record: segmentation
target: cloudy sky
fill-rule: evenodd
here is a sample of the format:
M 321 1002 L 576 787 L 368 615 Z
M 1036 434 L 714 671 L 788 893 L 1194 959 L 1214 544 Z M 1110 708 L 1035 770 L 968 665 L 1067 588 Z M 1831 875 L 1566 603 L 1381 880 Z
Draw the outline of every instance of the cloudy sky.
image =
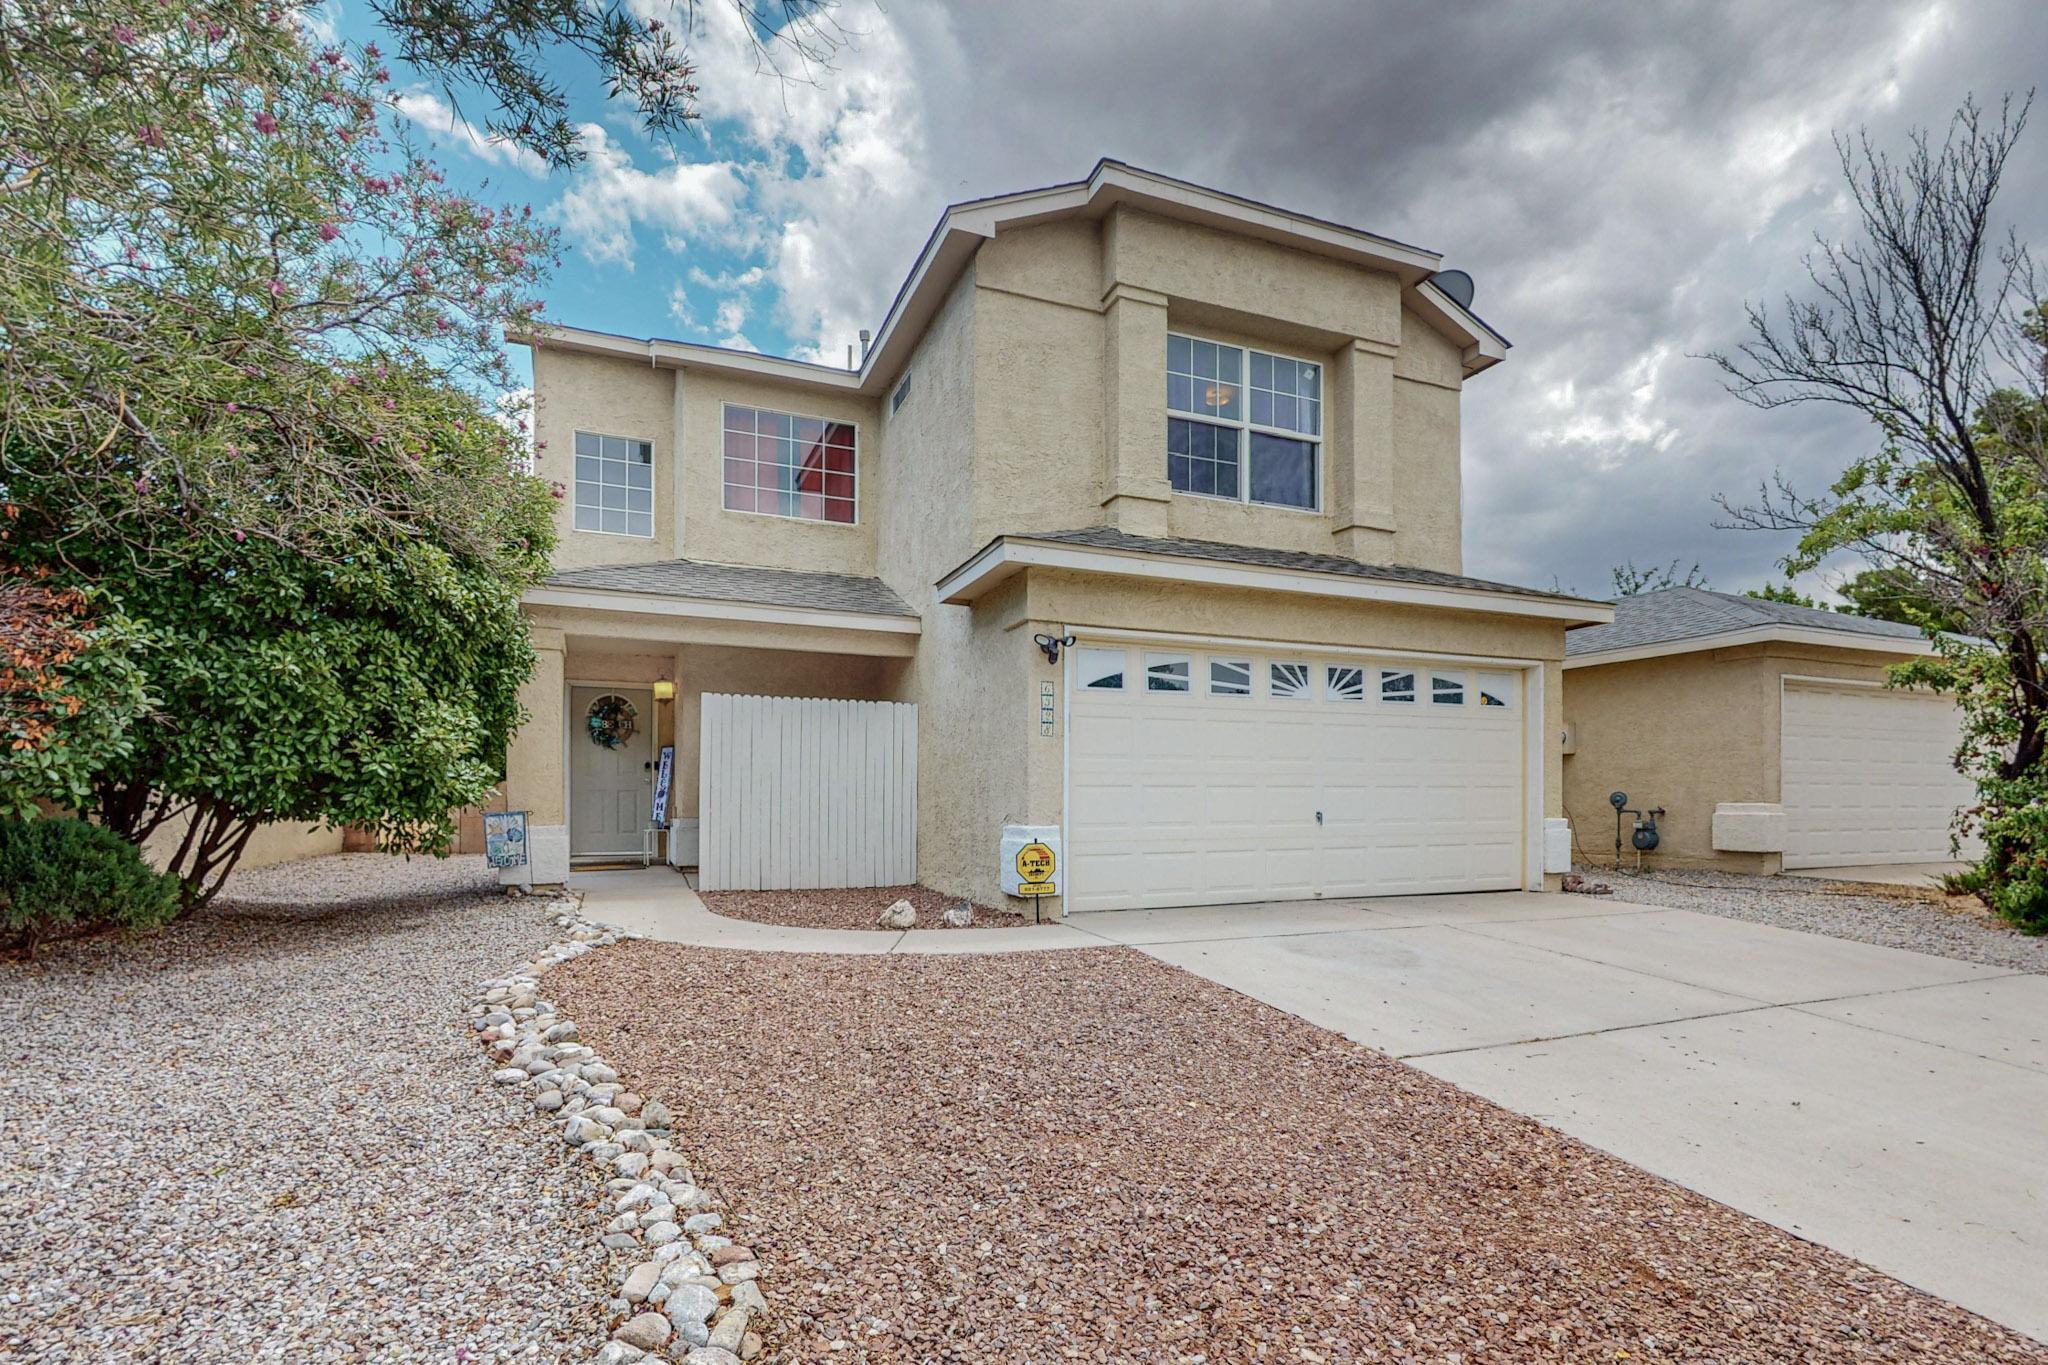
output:
M 704 122 L 670 147 L 647 140 L 626 111 L 606 108 L 590 71 L 563 66 L 587 122 L 588 162 L 564 174 L 469 134 L 436 92 L 421 87 L 406 106 L 467 177 L 489 176 L 493 196 L 531 203 L 562 227 L 567 260 L 549 299 L 558 322 L 842 361 L 857 328 L 875 326 L 944 203 L 1081 177 L 1103 155 L 1435 248 L 1477 278 L 1476 308 L 1515 343 L 1508 362 L 1472 382 L 1465 398 L 1466 569 L 1484 576 L 1605 593 L 1614 563 L 1699 562 L 1715 587 L 1739 591 L 1772 576 L 1785 543 L 1714 527 L 1716 493 L 1745 496 L 1776 469 L 1818 487 L 1871 440 L 1854 418 L 1812 409 L 1757 414 L 1724 393 L 1703 354 L 1741 340 L 1743 302 L 1798 288 L 1809 243 L 1847 228 L 1831 133 L 1863 126 L 1893 146 L 1912 125 L 1942 125 L 1965 94 L 1991 101 L 2048 73 L 2048 5 L 2038 0 L 1729 0 L 1725 3 L 1179 0 L 1174 3 L 844 0 L 834 14 L 846 42 L 810 85 L 762 76 L 724 0 L 699 0 L 695 43 Z M 2048 106 L 2009 169 L 2003 207 L 2022 234 L 2048 246 Z M 369 37 L 347 0 L 329 0 L 343 29 Z M 632 0 L 647 13 L 673 18 L 669 0 Z

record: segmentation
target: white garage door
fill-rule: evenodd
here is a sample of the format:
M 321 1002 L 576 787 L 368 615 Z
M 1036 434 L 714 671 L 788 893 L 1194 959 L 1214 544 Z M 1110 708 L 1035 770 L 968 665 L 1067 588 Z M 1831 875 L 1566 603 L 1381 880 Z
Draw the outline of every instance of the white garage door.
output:
M 1068 908 L 1080 911 L 1269 900 L 1520 888 L 1522 884 L 1524 787 L 1523 698 L 1517 673 L 1437 667 L 1399 660 L 1325 659 L 1306 654 L 1185 652 L 1083 645 L 1070 654 Z
M 1952 857 L 1948 835 L 1953 811 L 1972 800 L 1972 785 L 1954 770 L 1951 759 L 1958 741 L 1958 717 L 1952 702 L 1941 696 L 1873 688 L 1788 682 L 1784 686 L 1782 732 L 1782 798 L 1787 824 L 1786 868 L 1946 860 Z M 1980 850 L 1966 845 L 1965 857 Z

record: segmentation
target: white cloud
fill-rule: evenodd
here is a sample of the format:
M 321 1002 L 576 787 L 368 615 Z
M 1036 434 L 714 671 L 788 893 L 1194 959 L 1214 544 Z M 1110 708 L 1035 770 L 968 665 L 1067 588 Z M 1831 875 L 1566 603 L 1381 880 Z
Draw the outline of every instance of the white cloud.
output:
M 415 89 L 396 97 L 395 104 L 401 114 L 432 132 L 456 139 L 469 153 L 484 161 L 508 165 L 536 178 L 547 174 L 546 161 L 536 153 L 515 143 L 488 135 L 463 119 L 451 106 L 431 92 Z
M 847 42 L 831 69 L 815 70 L 810 81 L 781 79 L 758 70 L 757 55 L 734 6 L 702 6 L 692 44 L 707 120 L 729 120 L 759 157 L 753 186 L 759 221 L 781 225 L 760 246 L 765 261 L 730 278 L 692 277 L 724 290 L 766 283 L 774 290 L 775 314 L 799 356 L 838 364 L 860 328 L 875 326 L 939 208 L 937 191 L 927 172 L 922 77 L 937 75 L 941 64 L 929 53 L 915 54 L 902 18 L 873 0 L 850 0 L 829 16 Z
M 340 0 L 324 0 L 320 4 L 303 6 L 291 11 L 310 41 L 320 47 L 333 47 L 340 42 L 342 10 Z
M 587 156 L 552 211 L 569 237 L 580 243 L 593 259 L 620 264 L 630 271 L 634 263 L 634 229 L 643 226 L 661 231 L 672 244 L 685 244 L 721 234 L 730 227 L 747 188 L 739 166 L 730 160 L 699 163 L 671 162 L 653 171 L 640 170 L 630 155 L 597 124 L 583 124 L 579 130 Z
M 679 283 L 671 287 L 668 299 L 668 310 L 671 317 L 686 330 L 696 326 L 690 295 L 686 285 Z
M 738 332 L 744 325 L 749 311 L 747 300 L 739 297 L 728 297 L 720 302 L 716 313 L 714 325 L 715 329 L 721 332 L 730 333 Z
M 759 285 L 766 277 L 766 268 L 756 265 L 741 271 L 713 275 L 699 266 L 692 266 L 688 273 L 689 281 L 705 288 L 721 292 L 737 289 L 750 289 Z

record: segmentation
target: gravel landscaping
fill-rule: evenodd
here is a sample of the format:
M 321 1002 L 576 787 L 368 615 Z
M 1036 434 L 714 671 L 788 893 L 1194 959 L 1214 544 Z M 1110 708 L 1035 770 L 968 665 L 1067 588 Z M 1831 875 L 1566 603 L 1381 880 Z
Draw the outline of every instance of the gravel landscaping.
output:
M 957 897 L 949 897 L 921 884 L 889 887 L 762 891 L 715 891 L 699 893 L 708 910 L 732 918 L 793 927 L 887 931 L 877 921 L 882 911 L 901 899 L 909 902 L 916 912 L 916 929 L 961 927 L 1014 927 L 1034 923 L 1028 916 L 972 903 L 972 925 L 951 925 L 943 918 L 946 911 L 968 903 Z
M 1999 921 L 1974 900 L 1900 888 L 1891 893 L 1808 879 L 1669 870 L 1638 875 L 1580 868 L 1587 880 L 1610 884 L 1617 900 L 1677 908 L 2010 969 L 2048 974 L 2048 936 L 2029 936 Z
M 2048 1349 L 1276 1010 L 1124 948 L 1003 956 L 824 956 L 718 951 L 641 941 L 582 956 L 547 973 L 546 990 L 629 1083 L 689 1115 L 687 1157 L 710 1172 L 772 1288 L 765 1357 L 796 1361 L 1412 1361 L 2048 1361 Z
M 502 973 L 559 936 L 546 902 L 499 896 L 480 857 L 434 860 L 342 855 L 236 875 L 227 902 L 147 940 L 102 939 L 50 947 L 39 964 L 0 964 L 0 1012 L 8 1062 L 0 1119 L 0 1357 L 54 1361 L 584 1361 L 605 1338 L 615 1269 L 598 1240 L 611 1213 L 601 1185 L 573 1165 L 523 1097 L 493 1085 L 464 1013 L 479 980 Z

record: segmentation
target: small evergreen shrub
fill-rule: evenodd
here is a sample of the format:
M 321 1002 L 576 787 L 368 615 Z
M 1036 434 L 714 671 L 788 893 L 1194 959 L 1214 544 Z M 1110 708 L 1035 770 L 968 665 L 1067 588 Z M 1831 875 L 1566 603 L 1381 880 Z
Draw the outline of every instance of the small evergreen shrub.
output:
M 133 846 L 109 830 L 82 820 L 55 818 L 22 819 L 0 819 L 0 937 L 33 952 L 39 943 L 55 935 L 112 926 L 132 930 L 154 928 L 176 917 L 180 904 L 178 880 L 152 870 Z

